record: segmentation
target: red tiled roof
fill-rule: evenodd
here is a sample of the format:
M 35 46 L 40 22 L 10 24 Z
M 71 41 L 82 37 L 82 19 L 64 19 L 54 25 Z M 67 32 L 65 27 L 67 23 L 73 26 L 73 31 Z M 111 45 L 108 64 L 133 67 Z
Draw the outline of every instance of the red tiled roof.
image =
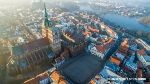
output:
M 121 59 L 116 56 L 113 55 L 112 57 L 120 61 L 123 61 Z
M 96 80 L 99 80 L 100 78 L 97 74 L 95 77 Z
M 131 77 L 133 73 L 131 72 L 129 68 L 121 64 L 120 67 L 127 73 L 128 73 Z
M 48 74 L 49 73 L 46 72 L 42 73 L 36 76 L 37 80 L 40 80 L 38 81 L 43 80 L 47 78 L 48 78 Z
M 66 49 L 61 55 L 60 57 L 65 59 L 66 61 L 69 57 L 69 51 Z
M 86 31 L 85 31 L 83 35 L 90 35 L 91 33 L 92 32 Z
M 137 62 L 138 68 L 142 68 L 143 66 L 141 62 Z
M 99 30 L 95 28 L 93 28 L 90 26 L 88 26 L 88 29 L 93 32 L 97 32 L 98 34 Z
M 97 83 L 93 80 L 91 80 L 89 84 L 95 84 Z
M 59 82 L 64 80 L 62 75 L 61 75 L 56 71 L 54 71 L 54 73 L 53 71 L 51 75 L 52 77 L 55 81 L 56 82 L 59 84 Z
M 109 38 L 108 43 L 110 44 L 114 43 L 114 39 L 113 38 Z
M 143 50 L 145 49 L 142 49 L 138 51 L 140 55 L 145 55 L 147 53 Z
M 32 78 L 28 80 L 23 83 L 24 84 L 38 84 L 38 80 L 36 78 Z
M 57 84 L 68 84 L 70 83 L 65 80 L 62 80 Z
M 116 34 L 116 32 L 114 32 L 111 28 L 107 27 L 107 31 L 108 31 L 113 34 Z
M 106 50 L 105 48 L 99 45 L 96 45 L 96 49 L 100 52 L 104 54 Z
M 145 84 L 150 84 L 150 82 L 146 82 Z
M 112 62 L 116 64 L 117 65 L 121 64 L 120 63 L 120 61 L 112 57 L 110 58 L 110 62 Z
M 127 71 L 131 70 L 129 68 L 121 64 L 120 67 L 125 70 Z
M 143 74 L 142 75 L 142 70 L 141 69 L 137 69 L 137 74 L 138 78 L 142 78 Z
M 110 48 L 109 47 L 109 44 L 108 43 L 104 43 L 103 47 L 106 49 Z
M 128 50 L 129 46 L 129 45 L 125 43 L 123 43 L 122 42 L 121 47 L 127 48 Z

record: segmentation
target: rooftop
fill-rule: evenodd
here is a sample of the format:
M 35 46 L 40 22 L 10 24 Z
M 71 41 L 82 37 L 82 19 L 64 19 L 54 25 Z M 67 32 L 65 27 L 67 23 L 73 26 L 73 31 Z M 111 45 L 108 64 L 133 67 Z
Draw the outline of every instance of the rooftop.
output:
M 53 51 L 50 49 L 52 48 L 49 48 L 45 49 L 45 50 L 49 58 L 51 58 L 55 56 L 55 52 L 54 54 Z
M 140 55 L 145 55 L 147 53 L 143 50 L 145 49 L 142 49 L 138 51 Z
M 13 54 L 16 56 L 21 55 L 23 52 L 22 46 L 21 45 L 17 45 L 19 46 L 12 47 L 12 53 L 13 51 L 12 55 Z
M 146 61 L 146 62 L 150 62 L 150 56 L 146 55 L 143 56 Z
M 107 62 L 105 66 L 106 67 L 110 69 L 110 70 L 115 72 L 119 71 L 119 66 L 112 62 Z
M 104 68 L 100 74 L 106 79 L 109 78 L 122 78 L 122 77 L 116 74 L 109 70 L 105 68 Z M 121 80 L 113 80 L 118 84 L 119 84 L 124 81 L 120 79 Z
M 100 52 L 104 54 L 106 50 L 103 46 L 97 45 L 96 44 L 96 49 Z
M 41 38 L 41 39 L 34 41 L 30 42 L 26 44 L 21 45 L 12 47 L 12 54 L 15 56 L 19 56 L 20 55 L 31 51 L 44 46 L 49 45 L 49 42 L 47 38 Z
M 110 62 L 112 62 L 116 64 L 117 65 L 121 64 L 120 63 L 120 61 L 112 57 L 110 58 Z

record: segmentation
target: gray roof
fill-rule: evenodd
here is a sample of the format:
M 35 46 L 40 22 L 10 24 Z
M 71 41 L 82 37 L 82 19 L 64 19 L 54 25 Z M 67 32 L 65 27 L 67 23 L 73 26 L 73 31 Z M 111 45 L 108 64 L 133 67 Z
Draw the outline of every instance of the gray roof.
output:
M 53 58 L 55 55 L 55 53 L 50 49 L 52 48 L 49 48 L 45 49 L 45 50 L 49 58 Z
M 12 47 L 12 53 L 14 56 L 18 56 L 22 54 L 23 54 L 23 49 L 21 45 L 16 46 Z
M 29 65 L 26 58 L 25 57 L 23 58 L 18 60 L 19 66 L 20 70 L 21 69 L 25 68 Z
M 117 65 L 111 62 L 107 62 L 106 65 L 111 71 L 115 71 L 115 72 L 119 71 L 119 68 L 121 68 Z

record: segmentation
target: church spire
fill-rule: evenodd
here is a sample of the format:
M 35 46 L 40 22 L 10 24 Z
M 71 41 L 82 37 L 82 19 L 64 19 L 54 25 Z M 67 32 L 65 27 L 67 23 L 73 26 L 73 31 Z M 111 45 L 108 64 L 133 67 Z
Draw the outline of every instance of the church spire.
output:
M 53 26 L 52 25 L 51 21 L 48 20 L 48 16 L 47 11 L 45 6 L 45 2 L 44 4 L 44 17 L 45 15 L 44 26 L 47 27 Z
M 48 16 L 47 11 L 45 6 L 45 2 L 44 5 L 44 14 L 46 19 Z

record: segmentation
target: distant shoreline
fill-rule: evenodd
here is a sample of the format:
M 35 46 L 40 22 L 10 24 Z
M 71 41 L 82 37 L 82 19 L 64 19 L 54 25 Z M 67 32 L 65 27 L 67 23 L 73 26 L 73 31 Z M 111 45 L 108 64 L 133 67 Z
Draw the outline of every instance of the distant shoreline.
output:
M 145 16 L 147 17 L 140 17 L 142 18 L 138 19 L 138 22 L 142 24 L 143 25 L 150 27 L 150 16 Z

